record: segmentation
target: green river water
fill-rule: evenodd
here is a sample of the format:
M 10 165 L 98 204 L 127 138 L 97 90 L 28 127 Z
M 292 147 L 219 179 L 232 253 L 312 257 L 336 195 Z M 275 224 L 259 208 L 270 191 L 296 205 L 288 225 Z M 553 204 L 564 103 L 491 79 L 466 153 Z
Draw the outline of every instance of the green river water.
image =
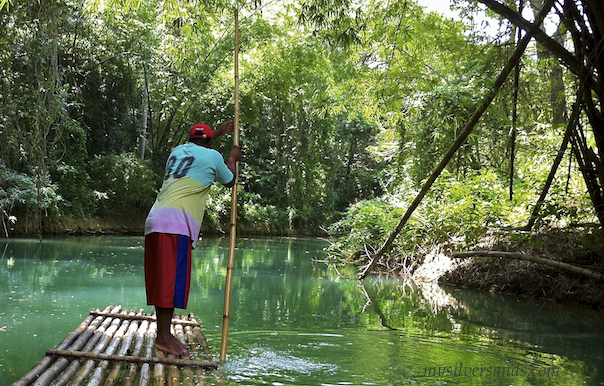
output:
M 236 255 L 227 364 L 222 369 L 233 385 L 604 385 L 604 313 L 584 308 L 462 291 L 430 285 L 419 288 L 397 280 L 374 277 L 362 282 L 343 279 L 323 263 L 325 242 L 312 239 L 266 238 L 239 238 Z M 42 241 L 21 239 L 0 240 L 0 386 L 9 385 L 30 370 L 44 355 L 47 349 L 56 347 L 93 309 L 119 304 L 126 308 L 152 310 L 145 304 L 142 237 L 104 237 L 63 238 Z M 228 238 L 200 240 L 194 253 L 191 292 L 188 310 L 203 322 L 205 333 L 215 354 L 219 352 L 228 247 Z

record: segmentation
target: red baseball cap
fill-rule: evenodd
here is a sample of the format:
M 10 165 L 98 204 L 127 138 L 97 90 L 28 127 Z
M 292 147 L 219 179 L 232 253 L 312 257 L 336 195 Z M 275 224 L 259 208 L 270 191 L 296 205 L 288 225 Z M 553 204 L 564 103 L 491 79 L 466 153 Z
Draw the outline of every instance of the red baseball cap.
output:
M 190 137 L 191 139 L 196 138 L 213 138 L 213 132 L 211 128 L 206 124 L 197 124 L 191 128 L 190 133 Z

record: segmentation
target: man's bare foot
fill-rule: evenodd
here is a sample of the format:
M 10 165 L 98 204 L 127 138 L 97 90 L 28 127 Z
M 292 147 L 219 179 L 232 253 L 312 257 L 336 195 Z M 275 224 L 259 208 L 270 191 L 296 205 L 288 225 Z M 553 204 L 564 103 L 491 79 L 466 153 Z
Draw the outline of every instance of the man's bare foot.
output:
M 176 339 L 177 341 L 181 346 L 183 348 L 188 351 L 190 350 L 188 349 L 190 349 L 188 345 L 180 340 L 181 339 Z
M 166 339 L 166 342 L 158 337 L 155 342 L 155 347 L 159 350 L 172 354 L 179 357 L 182 356 L 186 357 L 190 357 L 191 355 L 189 351 L 189 347 L 185 344 L 172 335 L 169 335 L 169 338 Z

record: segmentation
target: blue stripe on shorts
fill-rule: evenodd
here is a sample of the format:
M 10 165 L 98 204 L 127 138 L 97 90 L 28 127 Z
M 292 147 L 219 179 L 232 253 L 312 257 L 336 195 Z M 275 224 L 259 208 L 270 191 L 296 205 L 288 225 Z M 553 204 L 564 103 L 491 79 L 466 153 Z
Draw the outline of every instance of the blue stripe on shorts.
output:
M 176 280 L 175 281 L 174 308 L 186 309 L 187 287 L 187 283 L 189 279 L 188 274 L 188 255 L 190 240 L 188 236 L 180 235 L 179 236 L 177 255 Z

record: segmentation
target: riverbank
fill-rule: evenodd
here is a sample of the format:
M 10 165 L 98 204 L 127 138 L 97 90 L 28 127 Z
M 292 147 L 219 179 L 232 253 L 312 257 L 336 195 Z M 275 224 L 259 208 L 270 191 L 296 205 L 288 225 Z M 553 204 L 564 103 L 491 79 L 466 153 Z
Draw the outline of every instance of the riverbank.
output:
M 509 294 L 566 303 L 580 304 L 597 309 L 604 309 L 604 283 L 600 280 L 593 279 L 586 276 L 537 263 L 514 259 L 486 257 L 477 257 L 461 260 L 448 258 L 451 265 L 438 276 L 438 283 L 442 285 L 473 289 L 494 294 Z M 470 250 L 512 252 L 541 257 L 566 263 L 604 273 L 604 250 L 602 229 L 594 227 L 579 228 L 549 229 L 534 233 L 522 232 L 492 232 L 486 235 Z
M 27 221 L 27 217 L 21 216 L 23 220 L 11 224 L 10 229 L 4 229 L 4 236 L 8 238 L 35 238 L 40 236 L 40 229 L 43 236 L 76 235 L 143 235 L 146 213 L 139 215 L 127 215 L 117 214 L 110 216 L 84 217 L 75 217 L 65 216 L 53 221 L 43 220 L 41 227 L 38 221 Z M 237 233 L 241 235 L 254 236 L 310 236 L 325 237 L 329 236 L 325 230 L 319 227 L 313 228 L 298 228 L 276 227 L 266 223 L 258 223 L 242 220 L 237 225 Z M 209 236 L 226 235 L 229 231 L 229 223 L 224 223 L 217 226 L 204 218 L 200 234 Z

